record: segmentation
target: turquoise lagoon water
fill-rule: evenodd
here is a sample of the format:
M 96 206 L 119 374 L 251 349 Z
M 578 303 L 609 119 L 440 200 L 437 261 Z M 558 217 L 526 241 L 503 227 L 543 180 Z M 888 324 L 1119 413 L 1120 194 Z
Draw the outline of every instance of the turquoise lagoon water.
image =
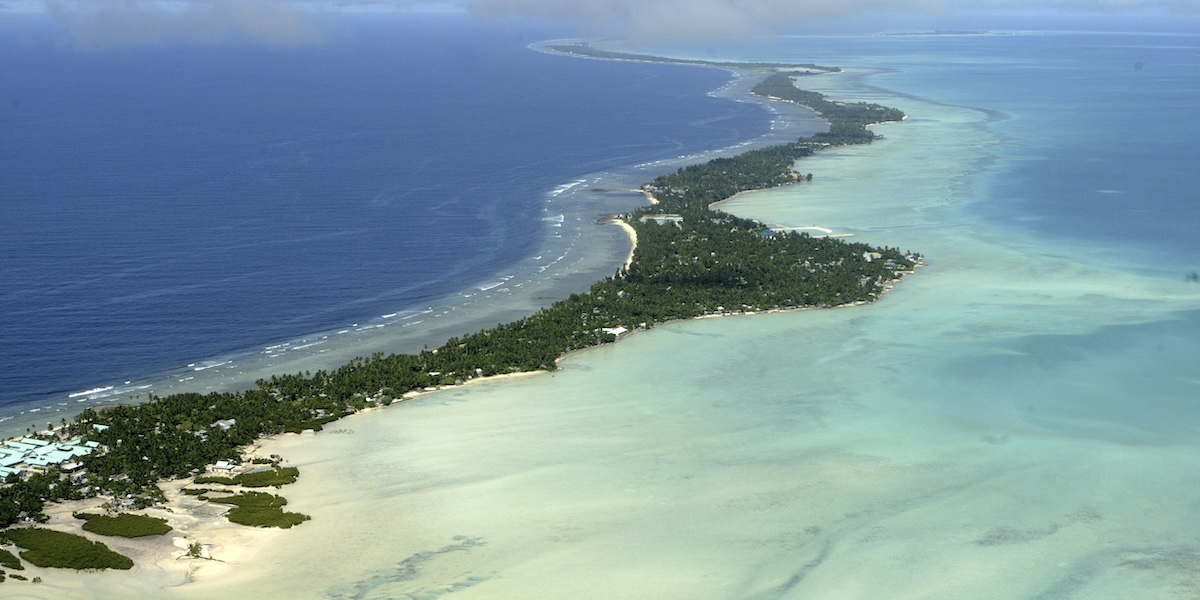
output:
M 1197 104 L 1196 37 L 1029 35 L 784 39 L 762 47 L 658 48 L 663 53 L 831 62 L 848 68 L 844 74 L 804 79 L 803 85 L 841 99 L 881 102 L 903 108 L 909 120 L 877 127 L 886 140 L 805 159 L 814 183 L 740 196 L 722 208 L 773 223 L 824 227 L 871 242 L 923 252 L 930 264 L 874 306 L 680 322 L 566 359 L 560 372 L 431 393 L 387 410 L 349 418 L 336 430 L 271 443 L 305 474 L 287 493 L 293 507 L 314 519 L 261 547 L 251 563 L 173 590 L 181 596 L 218 597 L 229 592 L 336 598 L 1193 598 L 1200 583 L 1200 375 L 1200 287 L 1184 278 L 1200 261 L 1189 233 L 1197 224 L 1193 162 L 1200 137 L 1178 109 Z

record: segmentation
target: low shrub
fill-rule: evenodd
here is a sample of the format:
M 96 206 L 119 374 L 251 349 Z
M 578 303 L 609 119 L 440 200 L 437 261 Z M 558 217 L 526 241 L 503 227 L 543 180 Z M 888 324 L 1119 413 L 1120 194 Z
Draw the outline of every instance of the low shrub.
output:
M 23 570 L 24 568 L 17 556 L 13 554 L 9 551 L 4 549 L 0 549 L 0 566 L 14 570 Z
M 172 530 L 165 519 L 127 513 L 111 516 L 83 513 L 74 513 L 75 517 L 86 521 L 82 528 L 87 531 L 101 535 L 126 537 L 128 538 L 163 535 Z
M 268 527 L 289 528 L 308 520 L 312 517 L 298 513 L 286 512 L 282 508 L 288 503 L 285 498 L 275 495 L 262 492 L 249 492 L 222 498 L 210 498 L 209 502 L 231 504 L 235 506 L 226 516 L 232 522 L 244 525 L 259 527 Z
M 40 528 L 30 527 L 7 530 L 4 535 L 7 539 L 25 550 L 19 553 L 21 558 L 34 565 L 41 567 L 70 568 L 78 570 L 89 569 L 116 569 L 127 570 L 132 568 L 134 562 L 127 557 L 111 550 L 103 543 L 90 541 L 82 536 Z
M 265 487 L 272 486 L 277 487 L 293 483 L 297 480 L 299 473 L 298 469 L 294 467 L 281 467 L 278 468 L 240 474 L 234 477 L 214 476 L 201 476 L 194 479 L 195 484 L 241 485 L 247 487 Z
M 248 487 L 262 487 L 273 486 L 277 487 L 293 483 L 297 480 L 299 472 L 297 468 L 293 467 L 283 467 L 270 470 L 241 474 L 233 479 L 239 484 Z

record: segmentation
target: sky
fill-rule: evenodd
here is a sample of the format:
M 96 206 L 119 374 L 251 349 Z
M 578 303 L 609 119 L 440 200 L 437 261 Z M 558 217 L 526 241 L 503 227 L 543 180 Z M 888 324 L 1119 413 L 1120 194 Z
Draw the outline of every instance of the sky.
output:
M 586 37 L 614 36 L 641 39 L 706 39 L 739 38 L 778 33 L 850 32 L 934 29 L 1060 29 L 1074 25 L 1090 30 L 1110 28 L 1200 31 L 1200 0 L 0 0 L 0 18 L 43 14 L 49 16 L 68 44 L 89 49 L 174 42 L 205 43 L 248 41 L 269 45 L 303 45 L 321 43 L 336 27 L 337 16 L 344 13 L 430 11 L 467 13 L 482 19 L 539 21 L 554 24 Z

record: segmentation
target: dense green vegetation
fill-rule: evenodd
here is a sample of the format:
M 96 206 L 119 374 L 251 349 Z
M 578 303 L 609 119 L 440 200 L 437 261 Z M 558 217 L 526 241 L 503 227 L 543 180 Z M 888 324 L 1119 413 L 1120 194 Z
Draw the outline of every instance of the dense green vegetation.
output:
M 44 521 L 45 517 L 42 511 L 44 503 L 87 498 L 93 491 L 83 486 L 61 485 L 61 475 L 53 470 L 45 473 L 33 473 L 22 479 L 14 475 L 10 475 L 4 486 L 0 487 L 0 527 L 9 526 L 18 522 L 22 516 L 35 521 Z
M 610 51 L 596 48 L 587 43 L 546 46 L 552 51 L 580 56 L 612 60 L 632 60 L 644 62 L 656 62 L 674 64 L 686 64 L 719 67 L 751 68 L 768 70 L 787 69 L 804 69 L 826 73 L 840 72 L 840 68 L 823 66 L 807 63 L 751 63 L 724 61 L 711 61 L 699 59 L 689 59 L 671 58 L 648 55 Z
M 90 541 L 82 536 L 40 528 L 18 528 L 8 530 L 3 533 L 5 538 L 24 549 L 20 554 L 21 558 L 30 563 L 40 567 L 52 567 L 78 569 L 117 569 L 126 570 L 132 568 L 134 562 L 127 557 L 111 550 L 104 543 Z
M 162 500 L 159 480 L 191 477 L 220 460 L 237 460 L 241 448 L 266 435 L 321 429 L 322 425 L 368 407 L 386 405 L 406 393 L 490 375 L 556 368 L 556 360 L 570 351 L 612 342 L 620 331 L 649 328 L 658 323 L 706 315 L 804 307 L 830 307 L 874 300 L 896 279 L 912 268 L 917 260 L 896 250 L 772 230 L 760 223 L 711 209 L 710 204 L 744 191 L 804 181 L 794 169 L 795 161 L 827 147 L 871 142 L 877 137 L 866 128 L 871 122 L 904 117 L 897 110 L 870 104 L 828 102 L 819 94 L 797 90 L 787 76 L 773 75 L 755 89 L 756 93 L 805 104 L 830 120 L 829 132 L 692 166 L 658 177 L 643 187 L 660 202 L 620 216 L 637 231 L 638 243 L 631 265 L 609 278 L 520 320 L 450 339 L 442 347 L 413 354 L 377 354 L 328 371 L 272 376 L 246 391 L 152 396 L 143 404 L 84 411 L 58 435 L 98 442 L 104 450 L 80 459 L 86 470 L 68 477 L 56 471 L 10 479 L 0 491 L 0 526 L 10 526 L 23 520 L 44 521 L 43 502 L 103 495 L 129 499 L 135 508 Z M 256 492 L 209 500 L 237 505 L 229 514 L 230 521 L 257 526 L 292 527 L 309 517 L 283 511 L 286 499 Z M 256 486 L 281 485 L 296 480 L 297 470 L 277 469 L 228 478 L 200 477 L 195 482 Z
M 283 508 L 287 503 L 286 499 L 279 496 L 262 492 L 249 492 L 228 497 L 214 498 L 207 498 L 210 502 L 230 504 L 235 506 L 226 516 L 232 522 L 244 525 L 258 527 L 268 527 L 289 528 L 309 520 L 309 516 L 293 512 L 285 512 Z
M 111 516 L 87 513 L 74 513 L 74 517 L 84 520 L 83 530 L 101 535 L 125 537 L 130 538 L 163 535 L 172 530 L 165 519 L 127 513 Z
M 857 126 L 863 127 L 870 124 L 888 121 L 897 121 L 904 118 L 904 114 L 897 109 L 876 104 L 864 103 L 847 103 L 831 101 L 820 93 L 798 89 L 787 75 L 775 73 L 753 87 L 752 92 L 761 96 L 777 98 L 801 104 L 819 113 L 830 122 L 831 134 L 838 128 Z
M 0 566 L 14 570 L 23 570 L 24 568 L 17 557 L 9 551 L 4 549 L 0 549 Z

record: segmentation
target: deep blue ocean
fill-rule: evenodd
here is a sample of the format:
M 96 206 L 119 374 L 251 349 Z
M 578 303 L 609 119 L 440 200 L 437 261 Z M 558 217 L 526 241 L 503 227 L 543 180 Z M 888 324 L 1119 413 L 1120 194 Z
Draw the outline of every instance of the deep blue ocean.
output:
M 478 24 L 463 17 L 426 16 L 348 23 L 321 46 L 275 49 L 247 44 L 167 45 L 81 52 L 64 45 L 52 30 L 8 24 L 0 36 L 0 330 L 0 406 L 33 402 L 152 373 L 421 305 L 490 277 L 536 250 L 544 231 L 537 212 L 545 192 L 584 173 L 729 145 L 767 131 L 770 116 L 755 106 L 709 97 L 730 75 L 716 70 L 574 59 L 530 51 L 528 43 L 562 34 L 545 28 Z

